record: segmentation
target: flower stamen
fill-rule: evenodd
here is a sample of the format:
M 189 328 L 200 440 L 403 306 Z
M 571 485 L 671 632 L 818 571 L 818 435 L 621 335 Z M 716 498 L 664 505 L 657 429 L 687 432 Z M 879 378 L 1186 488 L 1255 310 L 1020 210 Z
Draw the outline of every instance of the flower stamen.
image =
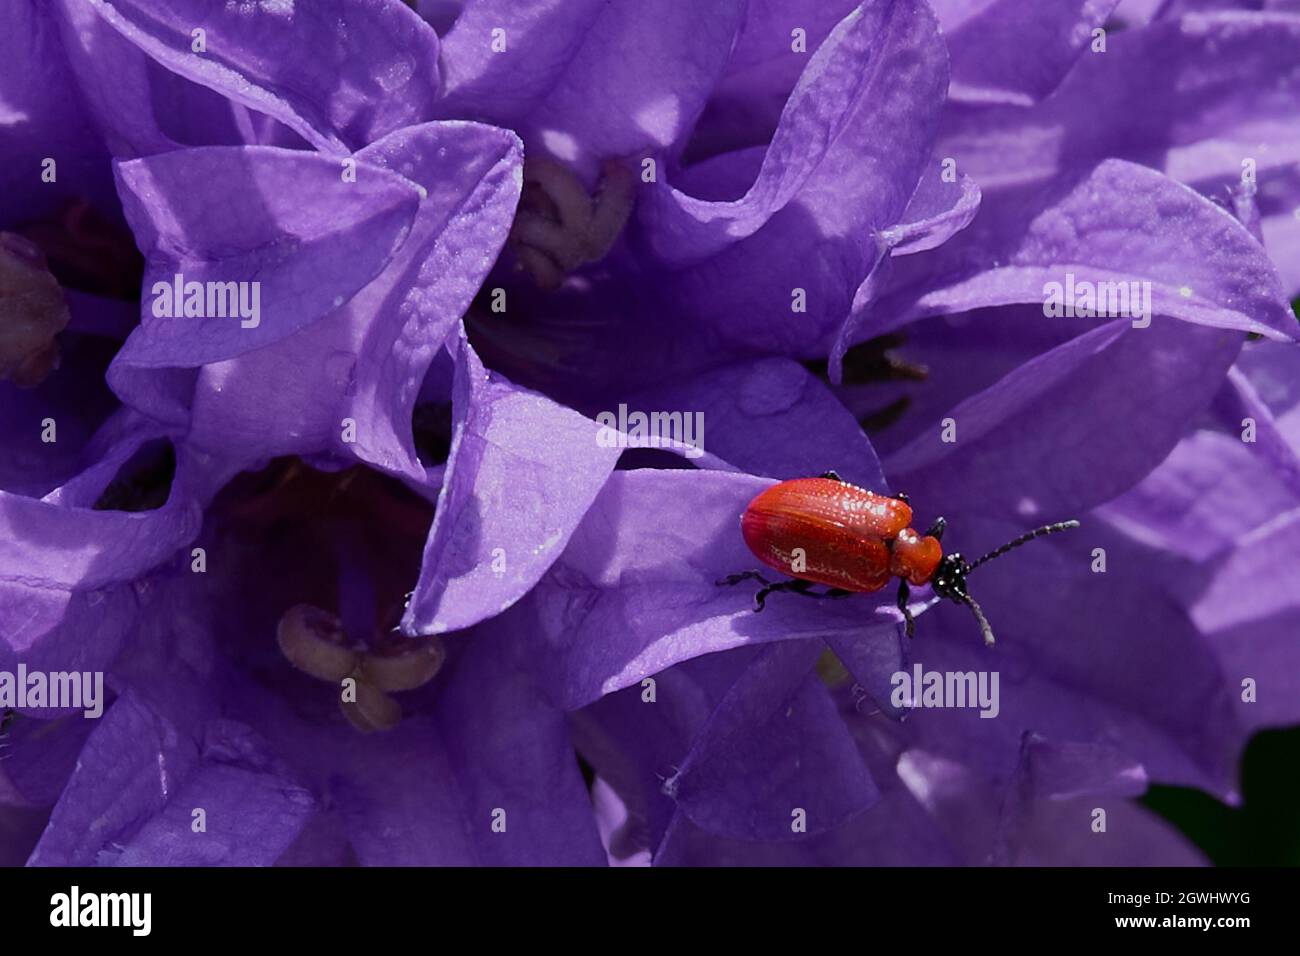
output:
M 612 160 L 605 163 L 600 184 L 594 197 L 589 195 L 583 185 L 567 166 L 547 159 L 533 159 L 524 164 L 524 191 L 511 234 L 511 240 L 519 267 L 533 277 L 539 287 L 550 290 L 558 287 L 567 275 L 580 267 L 603 259 L 620 236 L 631 213 L 635 197 L 635 176 L 623 163 Z
M 343 713 L 356 730 L 366 733 L 391 730 L 401 721 L 402 713 L 400 705 L 390 696 L 358 675 L 355 679 L 355 700 L 342 699 L 340 705 Z
M 277 642 L 283 654 L 296 669 L 322 680 L 338 682 L 354 673 L 360 660 L 360 654 L 349 646 L 341 621 L 338 617 L 311 605 L 299 604 L 284 613 L 277 626 Z
M 402 718 L 402 706 L 388 694 L 418 689 L 437 675 L 447 655 L 439 638 L 408 639 L 377 632 L 369 650 L 351 645 L 339 616 L 309 604 L 298 604 L 284 613 L 277 626 L 277 642 L 286 659 L 297 669 L 317 679 L 341 685 L 340 706 L 344 715 L 355 728 L 364 733 L 391 730 Z
M 393 692 L 412 690 L 422 686 L 432 680 L 440 670 L 446 658 L 442 643 L 436 636 L 425 639 L 402 639 L 386 640 L 362 656 L 357 672 L 358 676 L 382 691 Z

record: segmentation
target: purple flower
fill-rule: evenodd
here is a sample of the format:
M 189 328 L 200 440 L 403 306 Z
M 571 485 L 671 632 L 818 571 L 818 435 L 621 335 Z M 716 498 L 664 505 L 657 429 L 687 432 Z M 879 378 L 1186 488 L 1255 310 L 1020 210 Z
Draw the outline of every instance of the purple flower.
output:
M 23 0 L 6 13 L 4 52 L 27 68 L 0 89 L 13 135 L 0 209 L 0 429 L 14 453 L 0 467 L 0 669 L 106 671 L 113 701 L 98 723 L 61 708 L 21 707 L 0 779 L 0 820 L 32 864 L 1195 863 L 1199 855 L 1131 799 L 1156 780 L 1236 799 L 1236 758 L 1252 729 L 1297 721 L 1287 594 L 1261 569 L 1294 565 L 1288 519 L 1300 494 L 1288 376 L 1298 278 L 1294 4 L 1164 3 L 872 0 L 862 3 L 418 3 L 377 0 L 224 4 Z M 856 485 L 909 493 L 919 520 L 947 515 L 951 547 L 979 553 L 1041 522 L 1079 516 L 1085 527 L 980 569 L 974 585 L 1000 639 L 987 651 L 966 612 L 917 592 L 918 639 L 906 640 L 890 593 L 823 602 L 781 593 L 755 614 L 752 592 L 717 582 L 754 564 L 735 526 L 748 500 L 775 480 L 834 470 Z M 623 454 L 605 422 L 616 408 L 676 411 L 708 424 L 695 446 Z M 982 675 L 983 709 L 934 707 L 898 691 L 900 674 Z M 1124 291 L 1122 313 L 1075 298 Z
M 198 544 L 206 550 L 207 573 L 195 575 L 187 565 L 151 576 L 139 626 L 110 673 L 118 699 L 86 740 L 30 860 L 36 864 L 166 864 L 170 865 L 576 863 L 604 861 L 594 820 L 562 714 L 543 700 L 511 634 L 489 623 L 448 642 L 394 640 L 388 629 L 401 611 L 403 583 L 416 575 L 430 505 L 395 481 L 362 469 L 325 474 L 283 459 L 267 470 L 235 479 L 213 506 Z M 19 787 L 37 788 L 62 748 L 26 748 L 20 733 L 7 772 Z M 358 685 L 355 702 L 340 704 L 339 679 L 351 675 Z M 75 717 L 54 727 L 55 740 L 83 732 Z M 200 810 L 207 836 L 192 839 Z M 352 724 L 385 731 L 362 736 Z

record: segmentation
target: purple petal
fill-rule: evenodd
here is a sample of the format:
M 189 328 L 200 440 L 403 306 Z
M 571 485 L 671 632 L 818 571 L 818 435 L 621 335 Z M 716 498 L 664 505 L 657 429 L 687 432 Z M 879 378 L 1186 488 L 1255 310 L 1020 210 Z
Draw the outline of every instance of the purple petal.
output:
M 358 162 L 356 182 L 344 182 L 340 164 L 323 156 L 268 147 L 204 147 L 120 163 L 117 173 L 128 217 L 149 263 L 145 279 L 146 298 L 142 324 L 119 353 L 116 364 L 136 367 L 193 366 L 237 355 L 279 341 L 339 306 L 379 273 L 406 239 L 420 200 L 417 186 L 388 171 Z M 206 318 L 158 316 L 163 286 L 173 286 L 177 274 L 186 282 L 248 282 L 257 277 L 262 315 Z
M 1010 862 L 1023 866 L 1103 866 L 1107 867 L 1194 866 L 1208 865 L 1206 858 L 1179 829 L 1152 811 L 1134 802 L 1112 798 L 1101 800 L 1091 797 L 1065 801 L 1043 801 L 1036 804 L 1031 814 L 1021 821 L 1016 854 Z M 1105 834 L 1098 834 L 1091 828 L 1097 806 L 1107 812 Z
M 263 701 L 258 714 L 288 759 L 301 764 L 334 810 L 359 864 L 380 866 L 491 865 L 601 865 L 605 862 L 591 802 L 574 756 L 564 714 L 543 700 L 515 635 L 489 624 L 460 635 L 463 642 L 439 677 L 432 709 L 409 715 L 392 731 L 363 737 L 344 724 L 321 728 L 298 722 L 284 702 Z
M 746 472 L 780 479 L 817 475 L 832 469 L 850 482 L 882 492 L 889 489 L 870 443 L 859 425 L 822 383 L 796 362 L 778 357 L 725 366 L 689 379 L 667 382 L 633 393 L 626 402 L 630 410 L 683 409 L 682 414 L 699 415 L 709 428 L 695 437 L 704 452 Z
M 112 155 L 132 157 L 164 152 L 178 145 L 162 131 L 152 108 L 152 90 L 154 79 L 150 74 L 149 61 L 132 43 L 120 35 L 100 14 L 101 7 L 85 0 L 57 0 L 62 47 L 90 115 Z
M 0 580 L 38 588 L 91 590 L 133 578 L 171 556 L 179 546 L 195 537 L 201 523 L 201 502 L 191 493 L 189 472 L 196 466 L 181 455 L 170 495 L 164 505 L 152 511 L 91 510 L 91 501 L 74 501 L 68 504 L 0 493 Z M 123 462 L 146 438 L 138 434 L 134 442 L 115 449 L 110 465 Z M 115 468 L 98 471 L 99 492 L 105 489 Z
M 1152 314 L 1173 316 L 1200 324 L 1249 331 L 1280 339 L 1300 334 L 1275 272 L 1255 240 L 1228 213 L 1157 172 L 1118 160 L 1106 160 L 1085 176 L 989 204 L 987 196 L 973 225 L 928 256 L 900 259 L 886 299 L 875 305 L 891 326 L 915 317 L 1017 303 L 1046 303 L 1050 283 L 1111 283 L 1150 282 L 1149 307 Z M 933 286 L 935 275 L 942 276 L 942 286 Z
M 312 810 L 311 795 L 282 776 L 255 748 L 263 746 L 242 724 L 218 723 L 201 746 L 183 730 L 130 693 L 117 701 L 92 735 L 28 865 L 269 865 L 292 841 Z M 195 809 L 204 809 L 207 832 L 194 832 Z M 235 752 L 221 739 L 231 734 L 240 740 Z
M 467 814 L 467 830 L 475 834 L 480 862 L 490 865 L 599 865 L 604 861 L 590 798 L 578 766 L 564 714 L 547 703 L 525 644 L 517 632 L 495 620 L 467 635 L 472 645 L 455 665 L 437 709 L 452 766 L 457 775 Z M 493 812 L 505 810 L 505 832 L 492 831 Z
M 121 36 L 169 70 L 280 121 L 326 153 L 344 154 L 399 128 L 426 119 L 438 92 L 438 44 L 436 34 L 405 5 L 381 0 L 321 0 L 315 3 L 216 7 L 201 0 L 114 0 L 113 4 L 92 1 L 86 5 Z M 85 86 L 111 85 L 98 73 L 111 64 L 97 64 L 93 48 L 82 53 Z M 80 36 L 89 19 L 76 0 L 64 0 L 70 23 L 69 36 Z M 204 30 L 204 51 L 193 50 L 197 29 Z M 100 112 L 118 113 L 111 99 Z M 138 86 L 143 82 L 138 66 L 131 79 Z M 147 103 L 149 98 L 136 94 L 136 103 Z
M 938 247 L 969 225 L 978 211 L 981 199 L 980 189 L 973 179 L 963 174 L 954 182 L 943 175 L 941 167 L 940 175 L 923 174 L 899 222 L 884 231 L 883 236 L 893 256 L 909 255 Z
M 961 501 L 985 514 L 1000 514 L 1034 521 L 1061 520 L 1115 497 L 1140 480 L 1173 449 L 1192 417 L 1209 403 L 1240 347 L 1240 336 L 1158 318 L 1147 328 L 1134 328 L 1124 321 L 1110 321 L 1020 366 L 992 386 L 952 407 L 943 420 L 955 423 L 955 441 L 947 441 L 942 421 L 887 458 L 886 469 L 897 485 L 936 509 L 956 509 Z
M 1044 0 L 1028 5 L 1015 0 L 934 0 L 934 6 L 946 39 L 952 61 L 952 80 L 948 94 L 952 100 L 1028 105 L 1044 97 L 1055 88 L 1093 39 L 1093 31 L 1104 24 L 1119 0 Z
M 726 67 L 694 132 L 687 153 L 708 156 L 769 142 L 778 125 L 784 107 L 811 55 L 825 42 L 839 22 L 856 8 L 858 0 L 750 0 L 745 12 L 744 23 L 734 45 Z
M 41 713 L 38 719 L 17 719 L 10 729 L 3 748 L 4 760 L 0 764 L 0 805 L 37 806 L 51 807 L 58 799 L 75 767 L 78 755 L 96 724 L 93 720 L 84 719 L 84 712 L 78 712 L 50 720 L 48 713 Z
M 6 452 L 0 462 L 0 489 L 39 499 L 78 474 L 86 463 L 99 456 L 99 450 L 90 447 L 118 405 L 103 379 L 107 358 L 101 344 L 75 334 L 62 334 L 60 367 L 35 389 L 19 389 L 8 386 L 0 402 L 0 440 Z M 46 418 L 55 420 L 57 442 L 42 441 Z M 126 306 L 133 319 L 138 307 Z
M 106 211 L 115 205 L 105 149 L 95 135 L 84 112 L 60 46 L 57 20 L 42 2 L 15 0 L 0 10 L 0 62 L 7 64 L 0 82 L 0 126 L 5 144 L 5 162 L 0 175 L 0 223 L 11 224 L 53 213 L 60 203 L 72 198 L 90 198 L 99 209 Z M 52 182 L 42 182 L 43 162 L 47 157 L 56 160 L 56 180 Z
M 984 719 L 977 708 L 917 708 L 905 724 L 919 746 L 953 760 L 980 753 L 981 771 L 991 779 L 1008 781 L 1018 765 L 1024 732 L 1033 732 L 1059 744 L 1090 744 L 1114 751 L 1119 765 L 1140 763 L 1151 780 L 1200 787 L 1225 797 L 1235 792 L 1237 757 L 1247 732 L 1234 713 L 1233 693 L 1213 648 L 1177 601 L 1162 591 L 1152 555 L 1092 522 L 1080 530 L 1035 543 L 1033 556 L 1021 551 L 981 568 L 971 585 L 998 637 L 993 649 L 982 647 L 974 620 L 966 609 L 943 602 L 918 621 L 912 666 L 931 672 L 999 672 L 997 718 Z M 1014 535 L 1014 525 L 980 518 L 977 504 L 949 519 L 962 533 L 962 552 L 976 554 Z M 1106 573 L 1093 572 L 1094 547 L 1104 548 Z
M 958 850 L 936 824 L 926 807 L 904 786 L 894 771 L 892 755 L 871 753 L 868 757 L 881 790 L 880 801 L 842 826 L 826 832 L 801 834 L 797 840 L 780 842 L 743 841 L 715 836 L 694 825 L 683 813 L 676 816 L 655 857 L 655 865 L 808 866 L 828 865 L 893 866 L 951 865 L 963 862 Z
M 819 641 L 791 641 L 694 659 L 666 670 L 647 683 L 602 698 L 574 716 L 575 734 L 584 757 L 619 798 L 626 814 L 619 838 L 623 846 L 616 856 L 657 847 L 667 828 L 684 818 L 715 835 L 780 841 L 806 840 L 855 816 L 879 796 L 842 718 L 813 667 L 824 649 Z M 803 809 L 804 830 L 794 829 L 795 809 Z
M 702 262 L 757 234 L 787 207 L 786 221 L 808 218 L 824 237 L 857 236 L 894 224 L 908 202 L 935 129 L 946 77 L 946 58 L 929 10 L 911 0 L 882 0 L 860 7 L 844 19 L 814 55 L 786 105 L 780 125 L 747 192 L 740 199 L 717 201 L 696 199 L 664 183 L 651 189 L 641 204 L 643 230 L 658 259 L 672 265 Z M 765 245 L 759 237 L 747 256 L 742 247 L 725 260 L 729 266 L 749 265 L 755 273 Z M 784 235 L 784 255 L 799 247 Z
M 202 369 L 195 389 L 190 439 L 199 446 L 249 462 L 289 453 L 314 454 L 327 450 L 342 458 L 355 457 L 418 483 L 427 479 L 412 442 L 411 417 L 419 388 L 434 357 L 468 305 L 503 242 L 518 195 L 519 145 L 511 133 L 473 124 L 437 123 L 401 130 L 360 152 L 357 159 L 401 175 L 425 193 L 410 235 L 381 274 L 325 318 L 272 345 Z M 350 418 L 355 425 L 355 441 L 343 442 L 342 422 Z
M 751 665 L 746 666 L 718 703 L 687 754 L 679 770 L 665 785 L 692 822 L 712 833 L 741 839 L 792 840 L 834 828 L 871 805 L 880 796 L 838 711 L 813 667 L 824 649 L 821 641 L 788 641 L 762 649 Z
M 592 785 L 592 797 L 602 842 L 605 848 L 610 866 L 649 866 L 651 861 L 649 850 L 638 847 L 628 839 L 629 828 L 633 822 L 629 808 L 613 788 L 598 777 Z
M 633 4 L 607 4 L 596 0 L 516 2 L 512 0 L 476 0 L 467 4 L 442 46 L 447 95 L 439 106 L 440 115 L 476 118 L 516 128 L 527 141 L 591 176 L 599 159 L 643 155 L 669 149 L 691 128 L 724 65 L 740 23 L 744 4 L 729 0 L 689 8 L 667 0 L 649 0 Z
M 596 423 L 537 394 L 513 386 L 486 373 L 462 333 L 453 398 L 455 420 L 451 456 L 424 555 L 420 581 L 401 625 L 407 633 L 439 633 L 464 627 L 505 610 L 528 591 L 560 555 L 613 468 L 620 450 L 600 446 Z
M 566 709 L 574 709 L 692 657 L 743 645 L 798 638 L 863 635 L 873 623 L 895 624 L 894 613 L 877 597 L 817 602 L 798 595 L 775 595 L 761 614 L 753 613 L 753 586 L 724 587 L 715 583 L 724 576 L 756 566 L 738 531 L 739 518 L 750 499 L 771 482 L 750 476 L 712 472 L 638 470 L 613 474 L 559 559 L 515 613 L 518 626 L 529 628 L 546 684 Z
M 1300 508 L 1294 507 L 1240 538 L 1231 552 L 1221 556 L 1215 563 L 1212 580 L 1198 598 L 1193 610 L 1197 623 L 1207 631 L 1214 632 L 1293 611 L 1297 607 L 1295 590 L 1285 586 L 1285 580 L 1294 564 L 1296 526 L 1300 519 Z
M 1086 796 L 1046 795 L 1038 785 L 1040 765 L 1073 749 L 1072 760 L 1087 759 L 1077 748 L 1059 748 L 1047 741 L 1030 746 L 1013 782 L 1003 787 L 988 784 L 976 771 L 916 748 L 907 751 L 898 760 L 898 771 L 906 786 L 931 815 L 934 824 L 961 853 L 964 863 L 978 865 L 1035 865 L 1184 866 L 1205 864 L 1205 860 L 1174 827 L 1131 800 L 1135 783 L 1121 772 L 1117 775 L 1101 753 L 1090 758 L 1100 772 L 1097 782 L 1088 785 Z M 1105 811 L 1105 831 L 1095 830 L 1098 809 Z
M 349 410 L 361 426 L 355 451 L 364 461 L 411 478 L 424 477 L 410 439 L 409 424 L 417 393 L 434 356 L 467 309 L 506 238 L 521 190 L 522 144 L 511 132 L 458 122 L 413 127 L 392 135 L 359 152 L 358 157 L 376 166 L 398 172 L 425 190 L 412 234 L 380 280 L 363 290 L 348 308 L 400 319 L 379 322 L 359 355 L 357 391 Z
M 1241 536 L 1300 503 L 1300 496 L 1269 469 L 1261 468 L 1254 454 L 1239 438 L 1203 431 L 1183 439 L 1163 463 L 1126 494 L 1101 508 L 1099 513 L 1118 528 L 1144 544 L 1183 555 L 1195 561 L 1205 561 L 1232 548 Z
M 1153 166 L 1220 202 L 1242 184 L 1245 161 L 1251 160 L 1266 244 L 1287 279 L 1288 295 L 1300 293 L 1300 277 L 1291 250 L 1300 226 L 1292 215 L 1300 198 L 1297 92 L 1300 76 L 1294 68 L 1294 48 L 1300 40 L 1300 19 L 1293 15 L 1237 11 L 1163 19 L 1144 29 L 1112 32 L 1105 54 L 1086 53 L 1055 94 L 1033 108 L 950 109 L 938 154 L 956 158 L 959 168 L 977 179 L 986 193 L 1022 186 L 1115 156 Z M 1141 100 L 1140 116 L 1130 106 Z
M 1146 29 L 1117 32 L 1109 38 L 1106 54 L 1085 55 L 1055 94 L 1033 109 L 957 109 L 946 117 L 939 153 L 957 158 L 958 167 L 976 178 L 984 189 L 1032 182 L 1114 157 L 1150 164 L 1187 183 L 1240 180 L 1242 158 L 1255 157 L 1261 182 L 1273 171 L 1283 171 L 1300 157 L 1300 142 L 1294 122 L 1297 82 L 1293 52 L 1300 26 L 1295 16 L 1234 12 L 1169 19 Z M 1145 106 L 1140 117 L 1127 107 L 1139 96 Z

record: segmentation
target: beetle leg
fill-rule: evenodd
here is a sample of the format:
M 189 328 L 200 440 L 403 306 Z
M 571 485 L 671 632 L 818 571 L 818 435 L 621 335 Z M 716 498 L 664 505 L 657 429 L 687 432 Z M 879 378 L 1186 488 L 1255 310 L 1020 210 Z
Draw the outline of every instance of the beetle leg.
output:
M 756 593 L 755 598 L 756 605 L 755 612 L 760 612 L 764 609 L 766 597 L 771 593 L 780 592 L 789 592 L 803 594 L 807 596 L 818 597 L 824 596 L 807 590 L 812 586 L 813 582 L 801 579 L 793 579 L 774 583 L 765 583 L 765 586 Z
M 908 606 L 910 591 L 907 579 L 900 579 L 896 603 L 905 620 L 906 634 L 911 639 L 914 635 L 914 618 Z
M 783 592 L 793 593 L 813 598 L 839 598 L 852 596 L 855 592 L 837 588 L 829 588 L 825 591 L 813 591 L 814 582 L 802 579 L 792 579 L 772 582 L 765 578 L 760 571 L 750 570 L 729 575 L 715 582 L 719 586 L 730 586 L 748 580 L 759 581 L 763 586 L 755 595 L 756 613 L 764 609 L 767 596 L 772 593 Z
M 797 579 L 767 585 L 756 596 L 758 610 L 762 610 L 764 600 L 768 594 L 779 591 L 793 593 L 811 598 L 824 599 L 829 598 L 834 599 L 854 596 L 857 592 L 847 590 L 839 588 L 828 588 L 824 591 L 812 591 L 813 582 Z
M 822 473 L 819 478 L 833 480 L 839 482 L 843 482 L 844 480 L 835 470 L 829 470 Z
M 899 492 L 893 495 L 894 499 L 910 505 L 910 498 L 905 492 Z
M 946 521 L 943 517 L 939 517 L 934 522 L 930 528 L 926 531 L 926 536 L 935 538 L 936 540 L 940 540 L 946 528 Z
M 770 583 L 763 577 L 762 573 L 756 570 L 750 570 L 729 575 L 715 582 L 717 586 L 731 586 L 746 580 L 756 580 L 766 585 Z

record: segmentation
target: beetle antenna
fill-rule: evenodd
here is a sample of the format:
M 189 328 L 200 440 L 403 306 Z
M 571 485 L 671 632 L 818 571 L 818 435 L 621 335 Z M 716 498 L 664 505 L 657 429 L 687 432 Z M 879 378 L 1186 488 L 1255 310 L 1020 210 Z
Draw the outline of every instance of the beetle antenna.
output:
M 1036 538 L 1045 536 L 1062 531 L 1080 527 L 1080 521 L 1072 519 L 1043 526 L 1026 533 L 981 557 L 969 565 L 968 571 L 996 558 Z M 986 640 L 991 643 L 991 634 L 986 633 Z
M 993 631 L 979 604 L 969 594 L 965 594 L 961 602 L 969 607 L 977 620 L 986 646 L 993 646 L 995 642 Z

